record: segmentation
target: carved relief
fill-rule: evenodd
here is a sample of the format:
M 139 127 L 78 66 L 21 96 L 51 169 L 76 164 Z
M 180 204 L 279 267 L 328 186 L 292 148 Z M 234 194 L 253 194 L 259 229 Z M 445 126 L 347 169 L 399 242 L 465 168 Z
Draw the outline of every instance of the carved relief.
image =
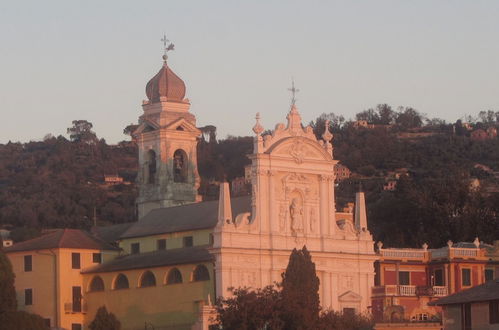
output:
M 313 206 L 310 210 L 309 223 L 310 232 L 315 232 L 316 228 L 316 223 L 317 221 L 315 208 Z
M 281 231 L 284 231 L 286 227 L 287 210 L 286 203 L 285 205 L 284 203 L 280 205 L 279 214 L 279 227 Z
M 290 154 L 295 162 L 299 164 L 301 164 L 303 161 L 305 157 L 306 153 L 305 146 L 301 144 L 299 140 L 295 140 L 290 150 Z

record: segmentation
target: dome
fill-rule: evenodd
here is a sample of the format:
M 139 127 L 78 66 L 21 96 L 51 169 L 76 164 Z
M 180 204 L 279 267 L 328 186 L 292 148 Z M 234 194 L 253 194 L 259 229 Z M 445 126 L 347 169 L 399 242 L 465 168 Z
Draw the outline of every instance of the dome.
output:
M 165 61 L 164 65 L 156 75 L 147 83 L 146 88 L 146 94 L 150 102 L 153 103 L 159 102 L 161 97 L 166 97 L 166 100 L 176 102 L 182 102 L 185 96 L 186 90 L 185 83 L 170 69 Z

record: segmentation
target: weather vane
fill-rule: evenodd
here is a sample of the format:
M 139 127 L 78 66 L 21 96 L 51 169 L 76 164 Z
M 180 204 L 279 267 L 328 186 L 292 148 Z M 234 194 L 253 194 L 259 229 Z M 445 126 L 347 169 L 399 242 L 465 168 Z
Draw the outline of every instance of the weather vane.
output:
M 292 78 L 292 87 L 288 89 L 292 94 L 291 105 L 295 105 L 296 101 L 296 92 L 297 94 L 300 90 L 296 88 L 295 89 L 294 78 Z
M 166 64 L 167 57 L 168 59 L 167 52 L 169 51 L 173 51 L 174 49 L 174 44 L 172 43 L 166 38 L 166 34 L 164 34 L 163 38 L 160 40 L 163 42 L 164 48 L 164 52 L 163 59 Z

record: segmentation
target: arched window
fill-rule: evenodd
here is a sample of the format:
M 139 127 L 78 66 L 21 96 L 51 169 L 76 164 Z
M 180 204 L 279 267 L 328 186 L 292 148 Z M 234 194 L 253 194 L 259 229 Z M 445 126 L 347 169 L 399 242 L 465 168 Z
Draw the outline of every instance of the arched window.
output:
M 173 284 L 182 283 L 182 276 L 180 272 L 177 268 L 175 268 L 171 270 L 170 271 L 168 274 L 166 284 Z
M 91 292 L 104 291 L 104 283 L 101 277 L 100 276 L 96 276 L 91 280 L 89 291 Z
M 203 281 L 210 280 L 210 276 L 207 268 L 203 265 L 198 265 L 195 269 L 193 275 L 193 281 Z
M 149 150 L 148 153 L 147 157 L 148 175 L 147 182 L 151 184 L 155 182 L 156 172 L 156 154 L 154 150 Z
M 187 155 L 184 150 L 179 149 L 174 152 L 173 163 L 173 168 L 174 182 L 178 182 L 183 183 L 187 182 L 187 170 L 188 160 Z
M 116 278 L 114 282 L 114 288 L 115 290 L 124 289 L 128 289 L 129 287 L 129 282 L 127 278 L 124 274 L 119 274 Z
M 150 271 L 146 271 L 142 276 L 140 282 L 140 287 L 149 287 L 156 286 L 156 280 L 154 274 Z

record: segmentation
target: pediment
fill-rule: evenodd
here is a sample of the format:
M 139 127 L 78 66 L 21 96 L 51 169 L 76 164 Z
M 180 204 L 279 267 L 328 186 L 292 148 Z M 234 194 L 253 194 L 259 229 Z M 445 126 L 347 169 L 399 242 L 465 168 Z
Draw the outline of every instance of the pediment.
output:
M 132 134 L 132 135 L 136 135 L 152 131 L 159 129 L 159 126 L 155 123 L 146 119 L 136 128 L 136 129 Z
M 200 130 L 194 125 L 190 123 L 190 122 L 183 118 L 180 118 L 166 125 L 164 128 L 170 130 L 184 131 L 188 132 L 192 132 L 200 134 Z
M 332 160 L 332 156 L 328 154 L 324 148 L 316 141 L 313 141 L 307 138 L 301 137 L 292 137 L 281 140 L 277 143 L 268 150 L 268 153 L 275 155 L 289 157 L 296 161 L 294 162 L 300 163 L 306 160 Z
M 339 296 L 338 299 L 341 302 L 360 302 L 362 299 L 362 297 L 358 294 L 354 292 L 350 291 L 346 291 L 346 292 Z

